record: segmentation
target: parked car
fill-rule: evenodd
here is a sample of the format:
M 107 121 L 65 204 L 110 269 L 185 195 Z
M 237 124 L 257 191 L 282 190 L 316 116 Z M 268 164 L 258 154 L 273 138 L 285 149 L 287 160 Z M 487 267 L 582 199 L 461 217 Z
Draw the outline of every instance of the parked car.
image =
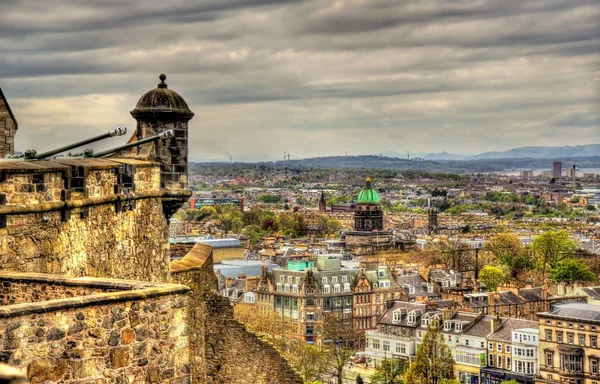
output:
M 365 356 L 356 356 L 353 360 L 354 363 L 358 364 L 362 364 L 366 363 L 367 360 Z

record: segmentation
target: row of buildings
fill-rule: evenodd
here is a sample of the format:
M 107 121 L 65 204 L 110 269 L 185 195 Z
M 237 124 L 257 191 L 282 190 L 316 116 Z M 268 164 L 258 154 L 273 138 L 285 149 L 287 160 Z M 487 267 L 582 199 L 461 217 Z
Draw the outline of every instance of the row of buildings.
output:
M 445 301 L 422 303 L 411 303 L 395 301 L 379 319 L 377 329 L 366 331 L 365 354 L 377 362 L 387 358 L 414 359 L 417 350 L 430 325 L 438 326 L 455 359 L 455 374 L 462 384 L 498 384 L 512 379 L 525 384 L 559 383 L 582 384 L 597 384 L 600 380 L 599 362 L 600 350 L 598 343 L 600 320 L 600 306 L 580 303 L 555 304 L 550 311 L 539 313 L 536 321 L 486 315 L 482 313 L 462 312 L 457 310 L 451 302 Z

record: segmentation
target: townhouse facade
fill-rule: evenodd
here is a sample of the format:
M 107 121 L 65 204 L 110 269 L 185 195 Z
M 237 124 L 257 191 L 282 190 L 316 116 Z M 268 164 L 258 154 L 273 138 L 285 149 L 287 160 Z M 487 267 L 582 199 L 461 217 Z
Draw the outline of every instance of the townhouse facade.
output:
M 588 304 L 573 303 L 555 305 L 550 311 L 539 314 L 540 345 L 540 369 L 534 384 L 558 383 L 581 384 L 600 384 L 600 348 L 598 343 L 600 335 L 600 306 Z

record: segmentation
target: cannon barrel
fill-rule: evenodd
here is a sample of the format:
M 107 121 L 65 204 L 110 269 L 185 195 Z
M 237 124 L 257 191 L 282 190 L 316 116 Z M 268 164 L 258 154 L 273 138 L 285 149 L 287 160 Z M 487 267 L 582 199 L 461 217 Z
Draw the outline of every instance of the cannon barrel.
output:
M 102 157 L 122 150 L 134 147 L 150 142 L 156 141 L 160 139 L 171 138 L 169 137 L 174 137 L 174 132 L 170 129 L 159 134 L 152 136 L 133 142 L 129 143 L 107 150 L 95 153 L 90 153 L 84 154 L 84 156 L 96 158 Z
M 127 128 L 124 126 L 120 126 L 103 134 L 71 144 L 52 150 L 44 152 L 37 154 L 35 150 L 29 150 L 25 151 L 24 155 L 25 159 L 30 160 L 38 160 L 46 158 L 74 148 L 78 147 L 107 138 L 117 136 L 121 136 L 127 133 Z

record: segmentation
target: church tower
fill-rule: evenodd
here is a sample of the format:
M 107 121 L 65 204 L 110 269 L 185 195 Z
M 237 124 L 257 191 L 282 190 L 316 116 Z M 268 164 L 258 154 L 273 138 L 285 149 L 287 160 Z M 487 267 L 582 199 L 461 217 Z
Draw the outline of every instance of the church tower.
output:
M 131 114 L 137 121 L 137 127 L 134 137 L 130 140 L 139 140 L 169 130 L 173 130 L 174 137 L 160 140 L 154 143 L 154 154 L 150 157 L 161 164 L 161 188 L 170 189 L 182 189 L 187 188 L 188 160 L 188 122 L 193 118 L 194 114 L 189 108 L 185 100 L 176 92 L 167 87 L 165 74 L 159 74 L 160 82 L 155 89 L 151 90 L 141 97 Z
M 321 192 L 319 203 L 319 210 L 321 213 L 325 213 L 326 211 L 326 202 L 324 197 L 324 193 L 322 189 Z

